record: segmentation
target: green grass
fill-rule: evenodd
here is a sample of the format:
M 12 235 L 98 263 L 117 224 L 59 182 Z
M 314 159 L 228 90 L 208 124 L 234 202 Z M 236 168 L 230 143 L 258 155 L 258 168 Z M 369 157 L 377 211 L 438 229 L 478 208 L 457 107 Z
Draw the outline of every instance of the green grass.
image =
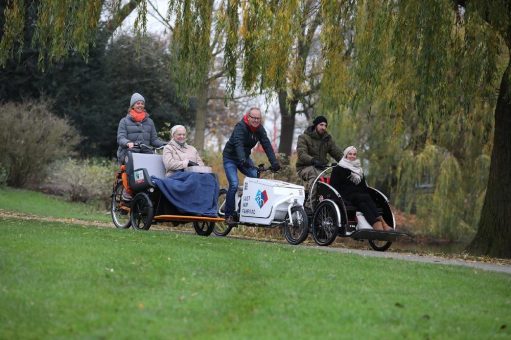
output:
M 236 339 L 241 338 L 341 338 L 482 339 L 511 337 L 511 275 L 453 266 L 435 265 L 328 252 L 316 249 L 253 241 L 208 237 L 159 231 L 138 232 L 105 228 L 85 227 L 56 223 L 0 219 L 0 339 L 38 338 L 127 338 L 131 339 L 178 338 Z
M 42 193 L 33 191 L 4 187 L 0 187 L 0 209 L 48 217 L 63 218 L 73 218 L 94 221 L 100 221 L 107 222 L 112 220 L 106 209 L 103 211 L 98 211 L 98 209 L 90 205 L 79 203 L 74 203 L 68 202 L 59 197 L 46 195 Z

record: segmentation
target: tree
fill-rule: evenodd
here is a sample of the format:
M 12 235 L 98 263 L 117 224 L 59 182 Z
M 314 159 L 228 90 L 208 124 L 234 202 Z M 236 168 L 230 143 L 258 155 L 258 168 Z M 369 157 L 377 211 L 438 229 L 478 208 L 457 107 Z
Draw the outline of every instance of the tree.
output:
M 511 34 L 511 5 L 506 1 L 439 1 L 433 2 L 368 0 L 357 2 L 355 48 L 353 59 L 353 93 L 360 93 L 364 96 L 351 95 L 351 101 L 356 104 L 381 102 L 385 103 L 374 118 L 387 122 L 392 121 L 394 129 L 399 132 L 405 122 L 415 122 L 414 147 L 420 150 L 429 140 L 436 144 L 440 135 L 438 131 L 444 122 L 453 119 L 457 124 L 450 125 L 452 143 L 459 137 L 455 131 L 467 125 L 475 131 L 481 126 L 480 110 L 494 106 L 494 127 L 488 184 L 477 233 L 468 249 L 471 253 L 511 258 L 511 226 L 508 222 L 511 218 L 511 190 L 507 190 L 511 181 L 511 152 L 511 98 L 509 85 Z M 503 51 L 505 67 L 497 93 L 490 90 L 499 72 Z M 459 150 L 467 146 L 460 144 Z

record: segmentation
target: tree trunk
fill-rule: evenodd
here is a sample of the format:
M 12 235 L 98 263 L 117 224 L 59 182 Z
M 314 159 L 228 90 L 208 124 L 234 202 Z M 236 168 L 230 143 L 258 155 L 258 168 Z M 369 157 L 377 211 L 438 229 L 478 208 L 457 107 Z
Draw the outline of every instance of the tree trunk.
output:
M 205 81 L 199 90 L 197 101 L 197 106 L 195 118 L 195 134 L 193 143 L 197 150 L 204 150 L 205 140 L 206 117 L 207 115 L 208 91 L 208 83 Z
M 298 103 L 296 100 L 288 101 L 287 97 L 287 93 L 285 90 L 281 90 L 278 92 L 279 106 L 281 114 L 281 131 L 280 142 L 278 150 L 279 153 L 283 153 L 290 157 L 292 151 L 292 146 L 294 134 L 295 122 L 296 108 Z
M 495 111 L 495 123 L 494 138 L 488 182 L 485 199 L 480 218 L 478 230 L 467 250 L 473 254 L 504 258 L 511 258 L 511 132 L 511 96 L 510 89 L 511 57 L 501 81 L 499 94 Z

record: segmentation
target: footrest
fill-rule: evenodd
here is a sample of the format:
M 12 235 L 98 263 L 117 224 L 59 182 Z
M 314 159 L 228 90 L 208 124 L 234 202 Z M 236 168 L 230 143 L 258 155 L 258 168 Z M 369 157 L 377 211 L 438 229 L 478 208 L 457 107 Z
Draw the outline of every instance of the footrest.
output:
M 396 231 L 381 231 L 366 229 L 360 230 L 354 232 L 350 235 L 353 239 L 360 240 L 374 240 L 391 241 L 395 241 L 399 238 L 404 236 L 408 236 L 408 234 L 402 232 Z

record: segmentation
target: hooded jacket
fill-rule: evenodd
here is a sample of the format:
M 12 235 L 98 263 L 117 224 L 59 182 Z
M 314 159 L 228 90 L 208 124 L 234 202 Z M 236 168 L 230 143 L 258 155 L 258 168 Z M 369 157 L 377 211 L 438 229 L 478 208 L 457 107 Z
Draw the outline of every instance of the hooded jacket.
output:
M 297 154 L 298 158 L 296 164 L 297 172 L 308 166 L 312 166 L 312 160 L 315 159 L 327 164 L 329 155 L 338 161 L 342 158 L 343 154 L 342 150 L 336 145 L 331 136 L 326 131 L 324 135 L 319 135 L 313 126 L 309 126 L 298 138 L 297 147 Z

